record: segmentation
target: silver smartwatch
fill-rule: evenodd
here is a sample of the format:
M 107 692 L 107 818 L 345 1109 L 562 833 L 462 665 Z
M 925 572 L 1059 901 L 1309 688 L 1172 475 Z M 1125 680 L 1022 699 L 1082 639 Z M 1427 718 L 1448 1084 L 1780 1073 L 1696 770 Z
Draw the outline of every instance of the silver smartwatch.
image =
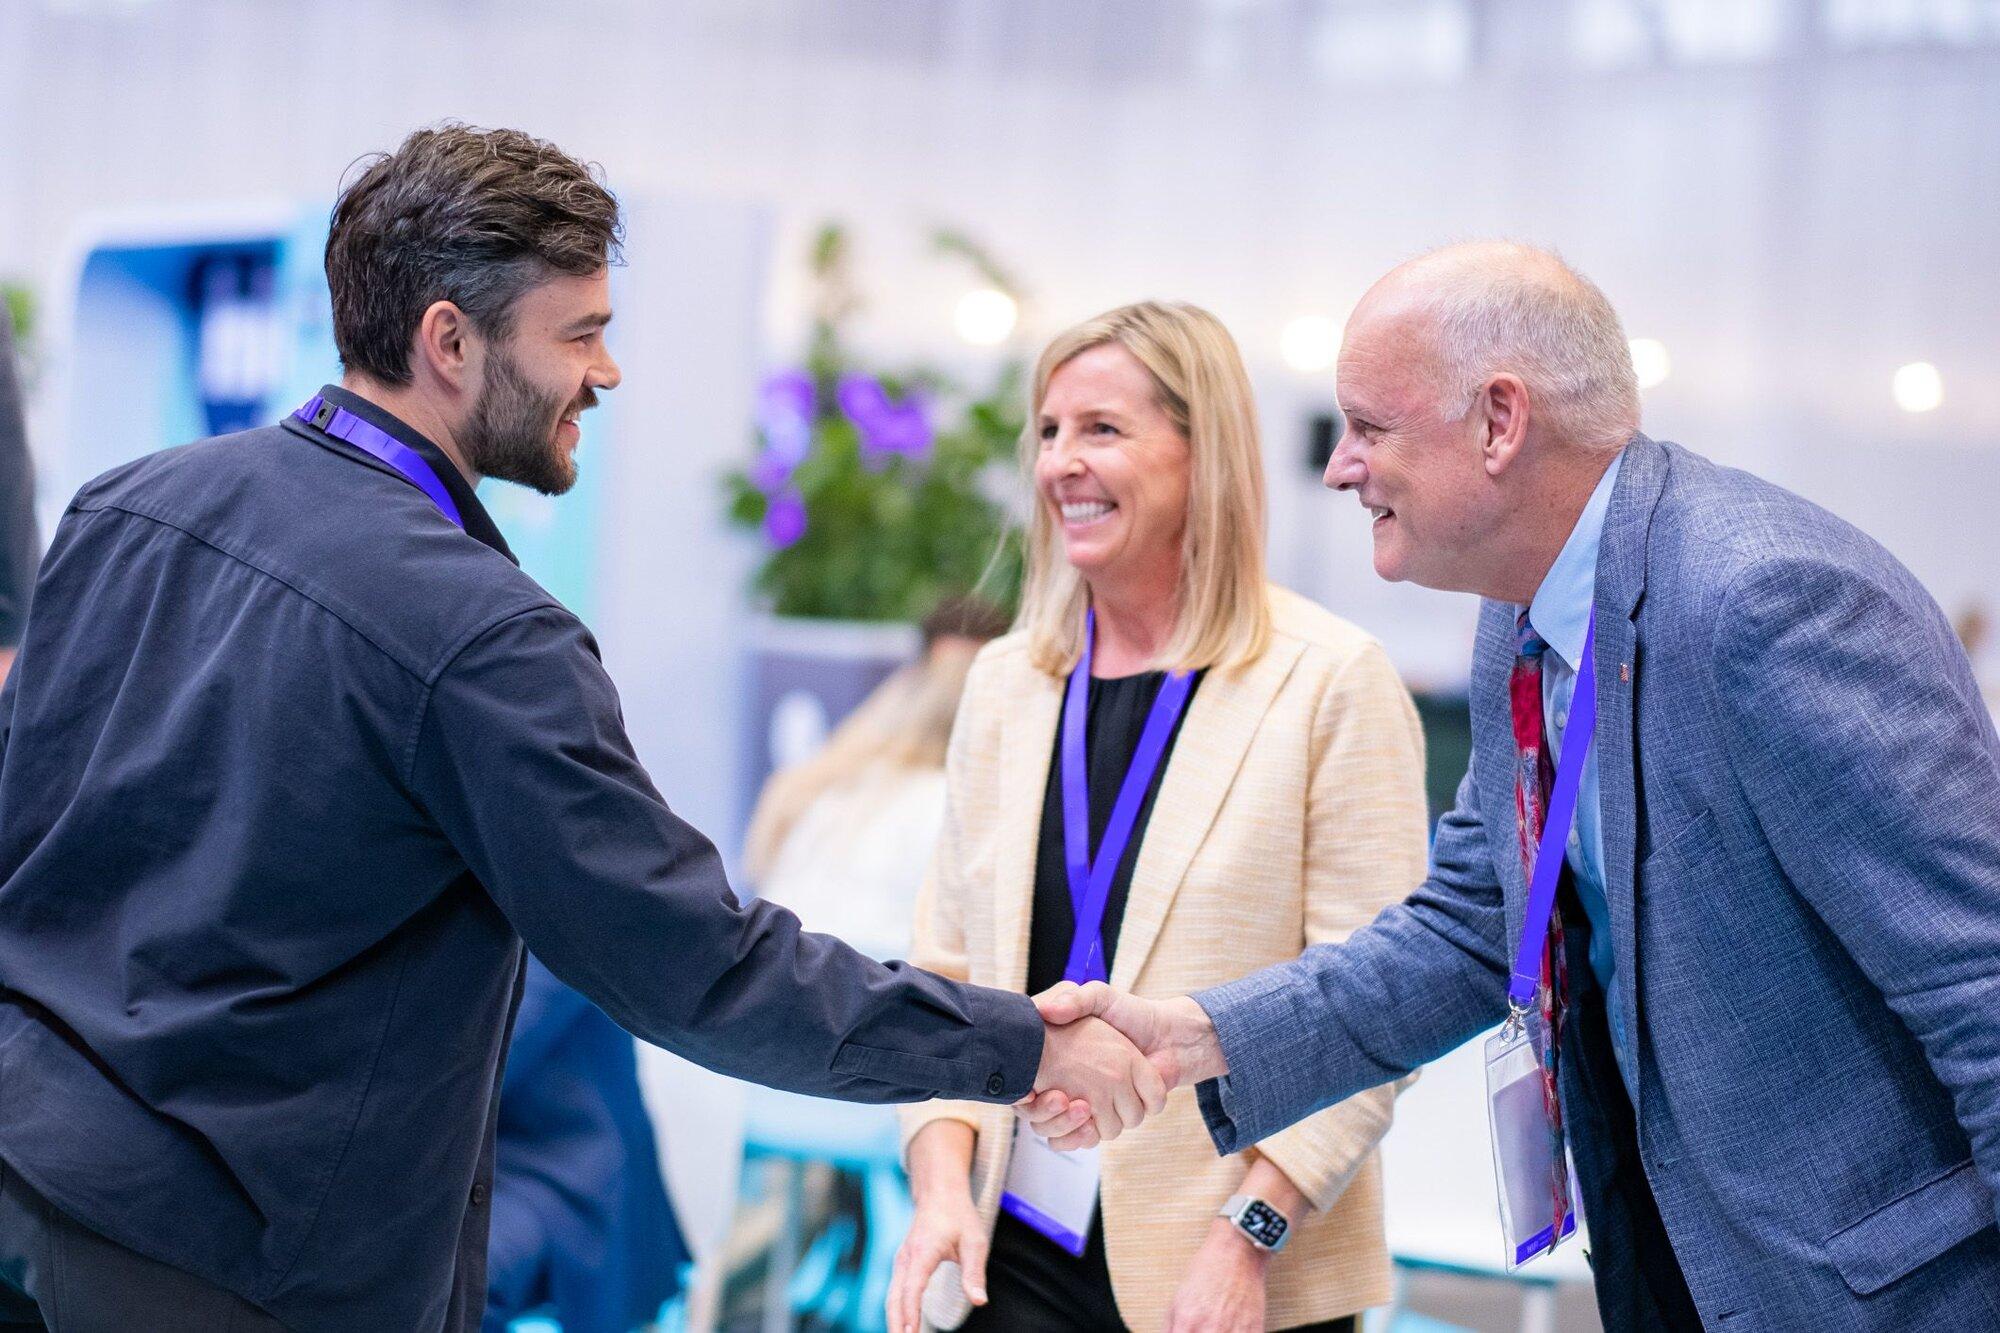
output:
M 1265 1252 L 1274 1253 L 1282 1249 L 1289 1236 L 1290 1224 L 1282 1213 L 1264 1201 L 1248 1195 L 1236 1195 L 1229 1198 L 1219 1211 L 1218 1215 L 1229 1220 L 1252 1245 Z

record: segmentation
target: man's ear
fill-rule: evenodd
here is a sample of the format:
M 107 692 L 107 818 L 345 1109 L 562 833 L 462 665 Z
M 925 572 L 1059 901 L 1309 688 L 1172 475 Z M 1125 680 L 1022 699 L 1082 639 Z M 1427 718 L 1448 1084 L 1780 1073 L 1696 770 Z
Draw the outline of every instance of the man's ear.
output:
M 1489 476 L 1497 477 L 1515 463 L 1524 447 L 1530 414 L 1530 396 L 1526 386 L 1517 375 L 1502 373 L 1491 378 L 1482 389 L 1474 407 L 1475 414 L 1484 425 L 1482 449 L 1485 468 Z
M 475 355 L 475 338 L 468 317 L 454 302 L 440 299 L 427 307 L 420 320 L 413 347 L 413 368 L 426 371 L 453 391 L 465 391 Z

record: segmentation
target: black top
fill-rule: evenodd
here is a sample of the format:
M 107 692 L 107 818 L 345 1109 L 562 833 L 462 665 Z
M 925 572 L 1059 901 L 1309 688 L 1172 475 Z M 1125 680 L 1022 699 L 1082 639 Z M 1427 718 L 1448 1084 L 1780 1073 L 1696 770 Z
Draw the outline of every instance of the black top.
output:
M 0 648 L 17 646 L 22 635 L 39 551 L 33 507 L 33 483 L 30 456 L 26 442 L 22 396 L 15 360 L 11 318 L 4 304 L 0 304 Z
M 0 1160 L 63 1213 L 112 1241 L 236 1292 L 302 1333 L 478 1328 L 482 1311 L 499 1069 L 521 982 L 522 944 L 631 1032 L 717 1070 L 808 1093 L 879 1102 L 942 1095 L 1006 1103 L 1031 1090 L 1043 1032 L 1030 1000 L 873 962 L 769 903 L 738 904 L 711 843 L 671 812 L 633 753 L 615 691 L 586 627 L 513 563 L 470 487 L 432 443 L 390 415 L 332 387 L 324 393 L 420 453 L 452 493 L 467 525 L 461 532 L 405 477 L 358 449 L 295 421 L 153 454 L 86 485 L 62 520 L 42 569 L 31 631 L 0 701 Z
M 1078 1259 L 1005 1213 L 997 1224 L 989 1257 L 991 1306 L 975 1315 L 967 1329 L 1121 1329 L 1105 1256 L 1101 1217 L 1094 1217 L 1084 1254 Z M 1165 675 L 1155 672 L 1129 677 L 1091 680 L 1085 734 L 1090 793 L 1091 850 L 1094 857 Z M 1074 917 L 1066 868 L 1061 753 L 1062 722 L 1059 717 L 1041 821 L 1029 942 L 1028 991 L 1035 994 L 1062 981 L 1073 939 Z M 1154 804 L 1172 758 L 1172 752 L 1202 678 L 1198 673 L 1135 820 L 1133 834 L 1115 872 L 1103 919 L 1103 939 L 1107 972 L 1114 961 L 1131 881 Z
M 1127 677 L 1091 680 L 1085 737 L 1089 778 L 1091 853 L 1095 856 L 1155 700 L 1167 676 L 1154 672 Z M 1042 812 L 1031 919 L 1027 988 L 1034 995 L 1062 981 L 1074 934 L 1074 918 L 1065 858 L 1061 747 L 1062 721 L 1059 717 Z M 1175 743 L 1203 677 L 1198 672 L 1139 811 L 1131 837 L 1113 879 L 1102 925 L 1107 972 L 1113 963 L 1132 876 L 1157 795 L 1170 764 Z

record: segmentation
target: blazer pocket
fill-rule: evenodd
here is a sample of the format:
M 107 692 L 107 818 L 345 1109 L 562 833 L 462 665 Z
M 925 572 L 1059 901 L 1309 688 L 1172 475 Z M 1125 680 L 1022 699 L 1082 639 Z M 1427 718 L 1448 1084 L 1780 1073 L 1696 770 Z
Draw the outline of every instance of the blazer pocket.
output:
M 1719 838 L 1715 817 L 1710 809 L 1704 811 L 1681 824 L 1665 837 L 1651 843 L 1638 867 L 1643 871 L 1663 862 L 1670 857 L 1686 858 L 1691 851 L 1707 847 L 1712 851 Z
M 1859 1295 L 1870 1295 L 1909 1274 L 1995 1223 L 1991 1193 L 1970 1159 L 1835 1232 L 1824 1244 L 1827 1254 L 1852 1291 Z

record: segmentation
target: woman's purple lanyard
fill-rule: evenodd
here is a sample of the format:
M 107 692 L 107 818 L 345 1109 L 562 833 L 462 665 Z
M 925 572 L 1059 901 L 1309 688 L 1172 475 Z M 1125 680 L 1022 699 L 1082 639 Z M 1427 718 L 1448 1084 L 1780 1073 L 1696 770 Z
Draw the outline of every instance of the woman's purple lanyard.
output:
M 1071 982 L 1109 981 L 1103 952 L 1102 924 L 1114 877 L 1130 842 L 1138 815 L 1191 690 L 1193 672 L 1169 673 L 1156 696 L 1118 795 L 1094 861 L 1089 855 L 1090 819 L 1086 731 L 1094 640 L 1094 610 L 1087 612 L 1082 656 L 1069 677 L 1061 740 L 1065 859 L 1076 930 L 1064 975 Z
M 294 418 L 331 436 L 358 447 L 396 470 L 431 499 L 444 517 L 463 531 L 464 523 L 457 505 L 439 477 L 422 456 L 387 433 L 353 413 L 337 406 L 316 395 L 293 414 Z
M 1597 706 L 1593 657 L 1595 617 L 1593 609 L 1574 685 L 1569 721 L 1566 725 L 1547 815 L 1537 847 L 1523 925 L 1508 992 L 1510 1012 L 1525 1015 L 1540 983 L 1550 913 L 1553 909 L 1566 846 L 1578 802 L 1582 772 L 1592 744 Z

